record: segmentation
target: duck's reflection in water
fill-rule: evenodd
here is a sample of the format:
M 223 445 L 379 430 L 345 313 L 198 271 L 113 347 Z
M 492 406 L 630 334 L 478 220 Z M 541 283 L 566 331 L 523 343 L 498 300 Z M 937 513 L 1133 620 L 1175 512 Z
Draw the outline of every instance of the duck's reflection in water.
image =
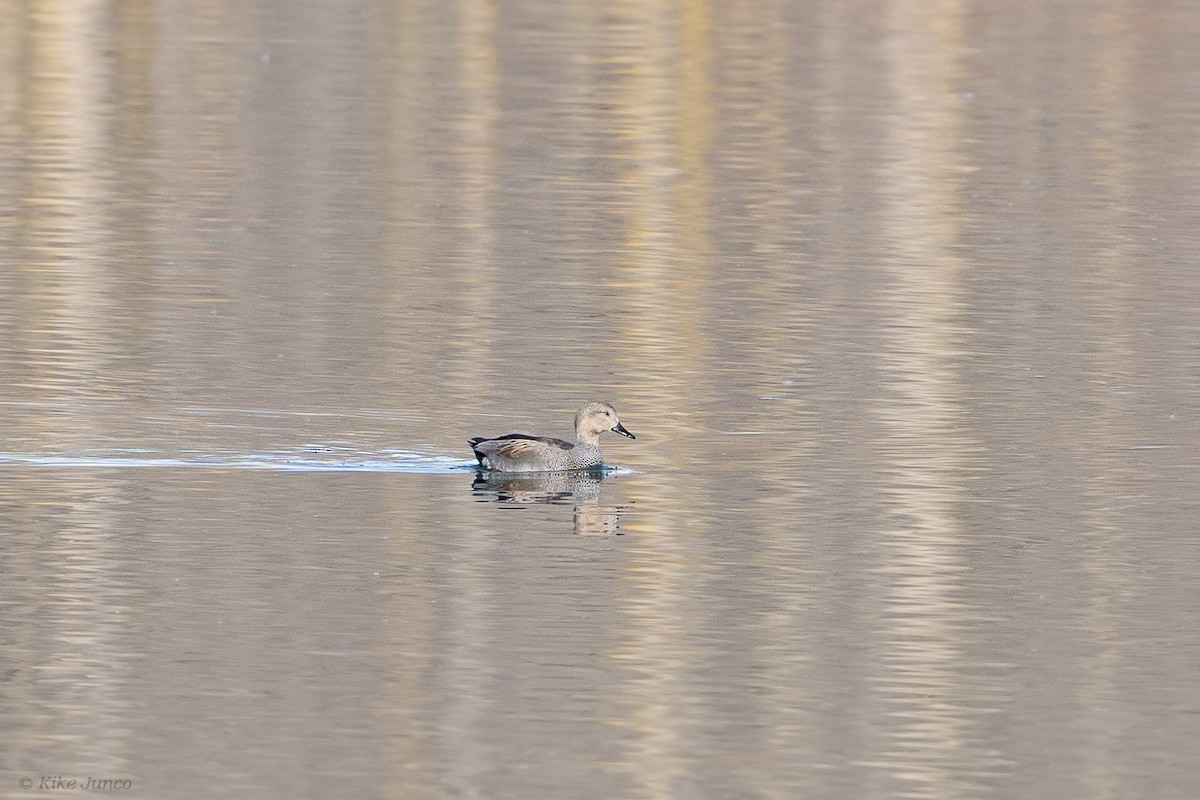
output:
M 609 475 L 603 471 L 545 473 L 512 473 L 478 470 L 471 486 L 475 495 L 485 501 L 516 504 L 542 504 L 573 505 L 575 533 L 583 535 L 619 535 L 619 507 L 601 505 L 602 484 Z

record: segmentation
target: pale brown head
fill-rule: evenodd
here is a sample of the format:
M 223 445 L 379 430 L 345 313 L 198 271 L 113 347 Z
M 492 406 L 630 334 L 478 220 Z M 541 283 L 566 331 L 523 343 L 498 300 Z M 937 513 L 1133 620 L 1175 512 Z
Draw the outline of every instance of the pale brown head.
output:
M 607 431 L 611 431 L 631 439 L 636 439 L 634 435 L 624 428 L 619 419 L 615 409 L 610 403 L 598 401 L 590 401 L 582 406 L 575 418 L 575 430 L 578 441 L 591 444 L 597 444 L 601 433 Z

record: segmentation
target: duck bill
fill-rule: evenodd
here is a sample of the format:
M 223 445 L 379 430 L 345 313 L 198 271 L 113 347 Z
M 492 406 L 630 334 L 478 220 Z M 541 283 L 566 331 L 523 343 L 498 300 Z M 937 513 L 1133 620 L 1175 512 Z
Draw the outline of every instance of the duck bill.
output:
M 611 430 L 614 432 L 626 437 L 632 440 L 637 438 L 636 436 L 630 432 L 619 422 Z

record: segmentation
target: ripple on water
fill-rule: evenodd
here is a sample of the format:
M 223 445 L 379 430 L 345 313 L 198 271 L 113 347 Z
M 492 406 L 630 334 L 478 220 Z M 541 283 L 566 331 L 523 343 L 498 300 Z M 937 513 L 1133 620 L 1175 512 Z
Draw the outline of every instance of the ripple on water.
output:
M 34 454 L 0 453 L 0 467 L 109 468 L 180 468 L 247 469 L 290 471 L 379 472 L 429 474 L 449 474 L 475 469 L 475 462 L 454 457 L 394 450 L 373 453 L 355 452 L 340 448 L 314 448 L 273 453 L 209 453 L 194 451 L 172 455 L 143 450 L 114 450 L 83 452 L 71 454 Z
M 397 450 L 389 450 L 371 453 L 342 448 L 314 446 L 297 450 L 272 453 L 220 453 L 192 451 L 171 455 L 143 449 L 113 449 L 65 454 L 40 454 L 0 453 L 0 467 L 107 468 L 192 468 L 327 472 L 385 472 L 419 474 L 455 474 L 478 469 L 475 460 L 465 461 L 458 457 Z M 608 467 L 608 474 L 635 475 L 635 470 L 619 467 Z

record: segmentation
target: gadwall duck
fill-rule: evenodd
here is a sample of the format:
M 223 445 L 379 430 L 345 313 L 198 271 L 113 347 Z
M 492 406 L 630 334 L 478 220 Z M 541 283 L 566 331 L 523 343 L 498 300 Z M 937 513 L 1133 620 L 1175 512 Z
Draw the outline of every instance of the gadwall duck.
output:
M 631 439 L 637 438 L 622 425 L 613 406 L 605 402 L 592 401 L 584 404 L 575 417 L 576 444 L 553 438 L 514 433 L 494 438 L 474 437 L 468 441 L 481 467 L 486 463 L 489 469 L 504 472 L 551 472 L 575 470 L 595 470 L 604 466 L 598 438 L 602 432 L 610 430 Z

